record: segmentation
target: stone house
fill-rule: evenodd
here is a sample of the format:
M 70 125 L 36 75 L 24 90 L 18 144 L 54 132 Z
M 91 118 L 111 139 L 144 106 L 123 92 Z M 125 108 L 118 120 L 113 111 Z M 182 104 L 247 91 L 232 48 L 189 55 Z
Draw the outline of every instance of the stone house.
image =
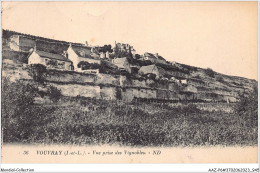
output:
M 72 61 L 73 65 L 75 70 L 79 70 L 81 68 L 79 67 L 78 66 L 79 62 L 84 61 L 82 62 L 87 62 L 91 64 L 95 64 L 93 63 L 100 64 L 101 62 L 99 55 L 95 55 L 91 50 L 91 47 L 81 45 L 72 45 L 71 43 L 66 52 L 68 59 Z
M 67 70 L 73 70 L 72 62 L 67 58 L 64 56 L 59 54 L 55 54 L 43 51 L 36 50 L 35 47 L 30 54 L 28 56 L 28 64 L 41 64 L 47 67 L 48 68 L 60 69 Z
M 160 73 L 158 68 L 157 66 L 153 64 L 154 65 L 143 66 L 139 69 L 138 73 L 141 75 L 155 74 L 157 76 L 154 78 L 158 79 L 160 77 Z
M 113 52 L 115 52 L 117 50 L 121 52 L 125 52 L 132 53 L 134 56 L 135 54 L 135 48 L 134 50 L 133 46 L 132 46 L 128 44 L 118 43 L 117 44 L 115 40 L 115 44 L 113 48 Z
M 197 93 L 198 92 L 196 87 L 189 85 L 187 86 L 182 90 L 188 92 Z
M 35 40 L 32 39 L 28 37 L 21 35 L 12 35 L 9 39 L 9 45 L 10 49 L 11 49 L 15 51 L 20 51 L 29 52 L 30 49 L 34 47 L 35 47 L 36 43 Z
M 129 63 L 126 57 L 122 57 L 124 58 L 118 58 L 112 59 L 112 63 L 117 66 L 120 71 L 126 71 L 130 73 L 131 73 L 131 68 Z
M 158 53 L 154 54 L 146 52 L 145 52 L 141 60 L 146 61 L 144 60 L 148 60 L 155 64 L 158 63 L 167 64 L 166 60 L 161 56 L 158 55 Z

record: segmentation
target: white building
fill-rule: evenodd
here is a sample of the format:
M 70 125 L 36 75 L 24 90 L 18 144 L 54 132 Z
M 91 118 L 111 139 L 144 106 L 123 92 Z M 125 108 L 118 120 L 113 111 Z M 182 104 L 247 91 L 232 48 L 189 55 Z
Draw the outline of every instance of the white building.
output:
M 100 64 L 101 62 L 99 57 L 97 56 L 93 56 L 93 54 L 91 50 L 91 47 L 75 45 L 70 44 L 69 48 L 67 50 L 68 59 L 72 61 L 73 63 L 74 69 L 78 69 L 79 68 L 78 66 L 79 62 L 84 61 L 92 64 L 97 63 L 95 64 Z
M 112 60 L 112 63 L 116 65 L 119 69 L 121 71 L 126 71 L 130 73 L 131 73 L 131 68 L 129 63 L 126 57 L 122 58 L 116 58 Z
M 28 58 L 28 64 L 41 64 L 47 67 L 48 68 L 60 69 L 67 70 L 73 70 L 72 62 L 67 58 L 64 56 L 59 54 L 55 54 L 43 51 L 36 50 L 35 47 L 29 55 Z

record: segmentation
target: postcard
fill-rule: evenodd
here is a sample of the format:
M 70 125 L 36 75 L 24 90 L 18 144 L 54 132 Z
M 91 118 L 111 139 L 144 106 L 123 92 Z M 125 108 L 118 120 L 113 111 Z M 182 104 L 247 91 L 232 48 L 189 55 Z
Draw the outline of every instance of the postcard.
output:
M 2 3 L 2 16 L 1 117 L 1 153 L 2 163 L 258 163 L 258 8 L 258 2 L 51 2 L 6 2 Z

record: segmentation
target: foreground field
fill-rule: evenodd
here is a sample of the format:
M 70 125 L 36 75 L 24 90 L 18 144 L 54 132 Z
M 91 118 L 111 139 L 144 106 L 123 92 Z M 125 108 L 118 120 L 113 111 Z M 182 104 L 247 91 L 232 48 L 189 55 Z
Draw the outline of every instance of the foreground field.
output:
M 53 89 L 49 89 L 52 96 L 56 94 L 57 96 L 52 99 L 51 104 L 44 103 L 35 103 L 35 97 L 40 93 L 33 86 L 20 83 L 12 83 L 5 81 L 3 87 L 4 91 L 2 95 L 2 117 L 3 137 L 4 143 L 28 143 L 32 144 L 36 143 L 51 144 L 73 144 L 82 145 L 87 144 L 91 145 L 108 144 L 113 144 L 127 146 L 191 146 L 238 145 L 242 146 L 257 145 L 257 109 L 252 108 L 233 113 L 226 113 L 222 111 L 215 111 L 211 112 L 199 110 L 194 104 L 182 104 L 178 106 L 172 106 L 167 104 L 147 103 L 125 103 L 118 101 L 110 101 L 89 99 L 80 97 L 70 98 L 60 96 L 58 100 L 58 94 Z M 250 108 L 252 104 L 247 102 Z

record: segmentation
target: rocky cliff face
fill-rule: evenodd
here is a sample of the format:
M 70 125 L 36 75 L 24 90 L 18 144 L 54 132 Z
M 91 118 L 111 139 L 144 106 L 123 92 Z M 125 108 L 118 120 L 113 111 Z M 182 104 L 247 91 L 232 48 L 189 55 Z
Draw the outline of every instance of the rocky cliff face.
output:
M 111 100 L 120 99 L 127 102 L 132 101 L 135 99 L 139 99 L 149 101 L 164 101 L 173 102 L 183 100 L 187 100 L 195 102 L 203 101 L 212 102 L 236 102 L 240 94 L 249 93 L 257 83 L 256 81 L 248 79 L 228 76 L 216 73 L 214 77 L 209 77 L 202 69 L 192 73 L 189 78 L 185 79 L 188 82 L 182 84 L 175 81 L 168 80 L 164 81 L 159 80 L 145 79 L 140 80 L 136 79 L 132 79 L 121 75 L 99 74 L 96 75 L 92 74 L 86 74 L 70 71 L 62 71 L 51 69 L 46 69 L 43 74 L 45 83 L 53 85 L 61 90 L 62 94 L 66 96 L 77 97 L 75 96 L 93 97 L 101 99 Z M 34 81 L 32 69 L 28 64 L 17 64 L 12 60 L 4 59 L 2 69 L 2 77 L 7 77 L 12 81 L 19 80 Z

